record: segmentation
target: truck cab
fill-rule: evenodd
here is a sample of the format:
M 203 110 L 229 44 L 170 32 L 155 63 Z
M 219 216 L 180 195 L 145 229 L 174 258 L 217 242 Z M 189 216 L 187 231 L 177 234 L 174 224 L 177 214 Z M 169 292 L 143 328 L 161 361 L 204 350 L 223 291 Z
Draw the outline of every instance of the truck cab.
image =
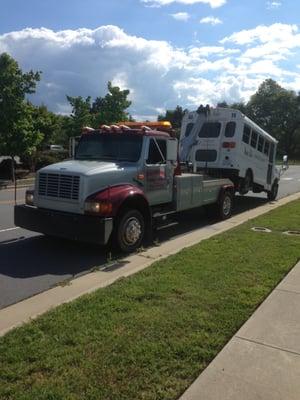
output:
M 208 203 L 216 202 L 223 184 L 232 187 L 232 183 L 227 180 L 205 179 L 198 175 L 194 177 L 189 174 L 177 176 L 178 142 L 170 133 L 163 130 L 164 126 L 160 126 L 160 130 L 145 126 L 138 127 L 123 125 L 105 126 L 98 130 L 86 129 L 80 139 L 73 159 L 54 164 L 41 169 L 37 173 L 34 191 L 29 191 L 26 196 L 26 206 L 15 206 L 15 225 L 53 236 L 60 236 L 78 240 L 106 244 L 112 239 L 122 251 L 130 252 L 140 246 L 146 233 L 151 231 L 155 220 L 165 219 L 167 215 Z

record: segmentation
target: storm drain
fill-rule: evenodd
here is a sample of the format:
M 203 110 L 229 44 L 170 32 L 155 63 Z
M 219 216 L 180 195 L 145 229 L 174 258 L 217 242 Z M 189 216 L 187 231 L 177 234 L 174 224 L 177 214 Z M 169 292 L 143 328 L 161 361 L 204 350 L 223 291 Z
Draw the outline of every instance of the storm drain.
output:
M 251 230 L 256 232 L 271 233 L 271 230 L 267 228 L 263 227 L 252 227 Z
M 299 236 L 300 238 L 300 231 L 294 230 L 296 231 L 291 230 L 293 231 L 286 231 L 282 233 L 286 235 L 290 235 Z

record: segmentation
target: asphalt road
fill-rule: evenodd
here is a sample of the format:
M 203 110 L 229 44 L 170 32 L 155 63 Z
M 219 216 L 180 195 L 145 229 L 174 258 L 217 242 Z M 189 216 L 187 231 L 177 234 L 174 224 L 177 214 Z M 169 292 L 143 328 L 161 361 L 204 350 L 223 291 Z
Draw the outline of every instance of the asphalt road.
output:
M 15 227 L 13 221 L 14 190 L 4 188 L 0 193 L 0 309 L 45 290 L 64 281 L 85 273 L 106 263 L 108 257 L 109 249 L 99 247 L 92 245 L 77 243 L 59 239 L 50 239 L 38 234 Z M 157 237 L 158 241 L 162 242 L 174 237 L 215 222 L 213 218 L 206 215 L 202 209 L 186 212 L 181 215 L 179 225 L 158 232 Z M 300 166 L 289 167 L 282 177 L 278 197 L 284 197 L 290 194 L 300 191 Z M 235 213 L 239 213 L 266 204 L 266 194 L 252 195 L 236 198 Z M 24 203 L 25 189 L 18 189 L 17 194 L 18 203 Z

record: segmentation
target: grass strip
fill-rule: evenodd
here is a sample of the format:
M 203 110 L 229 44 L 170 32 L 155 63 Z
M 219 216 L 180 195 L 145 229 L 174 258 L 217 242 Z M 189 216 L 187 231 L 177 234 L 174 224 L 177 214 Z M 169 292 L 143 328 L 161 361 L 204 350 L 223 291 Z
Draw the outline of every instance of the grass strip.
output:
M 57 308 L 34 321 L 9 333 L 0 340 L 0 399 L 11 400 L 74 400 L 177 399 L 217 354 L 240 327 L 300 258 L 300 237 L 283 235 L 282 231 L 300 229 L 300 202 L 296 201 L 203 242 L 155 264 L 150 268 L 132 277 L 120 280 L 108 287 Z M 272 233 L 253 232 L 250 228 L 254 226 L 263 226 L 271 229 Z

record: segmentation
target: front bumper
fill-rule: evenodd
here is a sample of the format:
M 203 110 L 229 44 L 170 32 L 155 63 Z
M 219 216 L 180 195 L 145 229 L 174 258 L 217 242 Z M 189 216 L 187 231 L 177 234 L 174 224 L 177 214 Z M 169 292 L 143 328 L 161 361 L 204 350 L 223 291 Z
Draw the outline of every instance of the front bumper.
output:
M 112 218 L 107 218 L 69 213 L 58 211 L 38 208 L 25 205 L 17 205 L 14 209 L 14 222 L 16 226 L 29 230 L 53 236 L 75 240 L 100 244 L 104 245 L 107 244 L 111 235 L 113 227 L 113 222 Z

